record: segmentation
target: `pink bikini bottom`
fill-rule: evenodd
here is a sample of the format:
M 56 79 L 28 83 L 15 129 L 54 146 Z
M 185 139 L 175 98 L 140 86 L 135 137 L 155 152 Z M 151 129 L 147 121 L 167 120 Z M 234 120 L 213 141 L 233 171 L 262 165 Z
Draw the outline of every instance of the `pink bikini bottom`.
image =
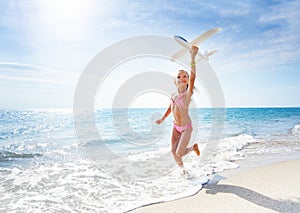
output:
M 173 121 L 174 125 L 174 128 L 180 133 L 181 133 L 185 130 L 189 128 L 192 128 L 192 123 L 189 123 L 183 126 L 180 126 L 176 125 Z

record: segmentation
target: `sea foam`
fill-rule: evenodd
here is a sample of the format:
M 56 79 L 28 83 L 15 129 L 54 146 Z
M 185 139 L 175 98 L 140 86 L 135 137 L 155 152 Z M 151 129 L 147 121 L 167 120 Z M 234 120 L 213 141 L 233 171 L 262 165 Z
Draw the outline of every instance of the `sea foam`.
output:
M 300 124 L 296 125 L 292 128 L 292 130 L 291 131 L 293 135 L 298 136 L 300 136 Z

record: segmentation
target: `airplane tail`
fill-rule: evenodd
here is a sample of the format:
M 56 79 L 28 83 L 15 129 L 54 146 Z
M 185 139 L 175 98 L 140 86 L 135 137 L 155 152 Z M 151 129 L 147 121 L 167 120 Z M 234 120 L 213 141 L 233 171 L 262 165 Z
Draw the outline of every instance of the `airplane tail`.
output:
M 207 58 L 214 54 L 215 53 L 219 51 L 217 50 L 214 50 L 207 52 L 204 54 Z

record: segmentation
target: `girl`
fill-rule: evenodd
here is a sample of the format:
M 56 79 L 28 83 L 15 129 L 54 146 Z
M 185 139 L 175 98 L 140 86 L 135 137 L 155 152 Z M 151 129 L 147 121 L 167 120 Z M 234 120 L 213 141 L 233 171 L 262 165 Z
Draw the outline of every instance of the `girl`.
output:
M 196 143 L 191 147 L 187 148 L 191 137 L 192 130 L 192 126 L 191 119 L 188 113 L 188 109 L 190 102 L 192 94 L 193 96 L 194 83 L 196 76 L 196 68 L 195 57 L 198 52 L 198 47 L 193 46 L 191 52 L 191 72 L 190 77 L 187 71 L 179 70 L 175 83 L 178 89 L 178 94 L 173 94 L 171 98 L 171 102 L 169 107 L 166 112 L 162 118 L 156 121 L 157 124 L 161 124 L 172 111 L 174 118 L 174 124 L 171 141 L 172 153 L 176 162 L 183 170 L 184 174 L 188 173 L 184 169 L 184 165 L 182 159 L 182 157 L 194 150 L 198 156 L 201 154 Z

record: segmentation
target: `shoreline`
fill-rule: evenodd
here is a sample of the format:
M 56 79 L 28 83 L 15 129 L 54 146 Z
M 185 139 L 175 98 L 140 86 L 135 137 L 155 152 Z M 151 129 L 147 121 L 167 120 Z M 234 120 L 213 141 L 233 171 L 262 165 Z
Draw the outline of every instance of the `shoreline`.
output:
M 287 153 L 272 155 L 251 156 L 247 156 L 246 158 L 239 160 L 238 160 L 233 163 L 238 163 L 239 167 L 235 169 L 231 169 L 225 170 L 219 173 L 215 174 L 220 175 L 227 179 L 234 175 L 235 175 L 246 172 L 249 170 L 253 169 L 267 166 L 283 162 L 289 161 L 296 160 L 300 159 L 300 151 L 294 151 L 296 152 Z
M 300 212 L 300 157 L 274 163 L 253 168 L 250 167 L 244 171 L 228 175 L 226 179 L 217 173 L 212 180 L 199 191 L 193 195 L 171 201 L 148 204 L 131 210 L 126 212 L 137 213 L 160 212 L 222 212 L 245 212 L 250 210 L 254 212 Z M 292 175 L 291 180 L 289 177 Z

